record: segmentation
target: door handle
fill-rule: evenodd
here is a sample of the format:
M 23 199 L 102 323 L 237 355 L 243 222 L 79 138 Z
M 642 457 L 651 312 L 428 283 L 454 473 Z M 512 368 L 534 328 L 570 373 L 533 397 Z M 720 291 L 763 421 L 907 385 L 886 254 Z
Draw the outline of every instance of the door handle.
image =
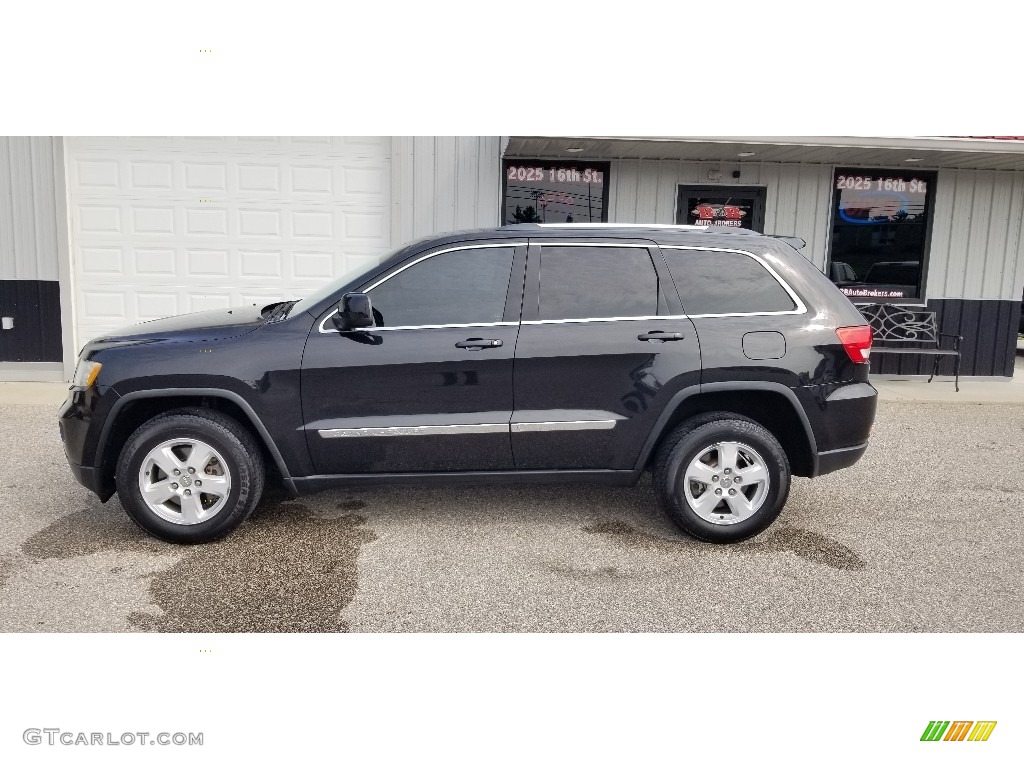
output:
M 663 342 L 683 340 L 685 337 L 683 333 L 675 332 L 654 331 L 638 335 L 636 339 L 643 341 L 654 341 Z
M 491 339 L 472 338 L 458 342 L 454 345 L 458 348 L 477 350 L 504 346 L 502 340 L 498 339 Z

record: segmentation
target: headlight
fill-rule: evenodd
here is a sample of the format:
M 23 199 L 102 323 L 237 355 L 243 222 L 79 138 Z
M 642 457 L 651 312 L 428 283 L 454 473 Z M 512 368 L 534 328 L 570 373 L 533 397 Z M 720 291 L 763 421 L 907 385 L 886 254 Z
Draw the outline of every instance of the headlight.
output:
M 72 383 L 73 388 L 83 389 L 88 389 L 94 384 L 99 373 L 102 367 L 102 364 L 90 361 L 80 360 L 77 365 Z

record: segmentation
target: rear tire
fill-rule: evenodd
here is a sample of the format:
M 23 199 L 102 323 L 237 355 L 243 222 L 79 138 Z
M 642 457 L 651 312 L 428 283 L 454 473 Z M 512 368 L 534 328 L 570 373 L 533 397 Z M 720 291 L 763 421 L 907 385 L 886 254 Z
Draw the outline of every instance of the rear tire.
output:
M 131 435 L 121 452 L 116 469 L 116 484 L 120 501 L 131 519 L 150 535 L 173 543 L 199 543 L 212 541 L 227 535 L 246 519 L 258 503 L 264 484 L 264 465 L 261 451 L 251 433 L 236 421 L 218 412 L 202 409 L 183 409 L 158 416 L 144 423 Z
M 679 426 L 664 440 L 657 453 L 654 466 L 654 485 L 659 505 L 671 520 L 688 535 L 700 540 L 715 543 L 737 542 L 754 536 L 767 528 L 778 516 L 788 497 L 791 475 L 788 459 L 777 439 L 761 425 L 729 414 L 714 414 L 697 417 Z

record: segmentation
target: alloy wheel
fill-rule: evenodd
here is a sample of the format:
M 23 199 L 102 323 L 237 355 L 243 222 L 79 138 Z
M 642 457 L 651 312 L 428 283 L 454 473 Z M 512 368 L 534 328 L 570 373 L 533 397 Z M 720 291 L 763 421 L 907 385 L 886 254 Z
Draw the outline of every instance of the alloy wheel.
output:
M 723 441 L 708 446 L 697 454 L 687 467 L 684 478 L 684 492 L 687 503 L 700 518 L 715 525 L 732 525 L 748 519 L 760 509 L 768 493 L 770 481 L 767 466 L 759 453 L 749 446 L 740 442 Z
M 179 438 L 160 443 L 148 452 L 141 465 L 138 480 L 140 494 L 150 510 L 163 520 L 178 525 L 194 525 L 205 522 L 220 512 L 226 504 L 231 490 L 231 473 L 222 455 L 210 445 L 198 439 Z

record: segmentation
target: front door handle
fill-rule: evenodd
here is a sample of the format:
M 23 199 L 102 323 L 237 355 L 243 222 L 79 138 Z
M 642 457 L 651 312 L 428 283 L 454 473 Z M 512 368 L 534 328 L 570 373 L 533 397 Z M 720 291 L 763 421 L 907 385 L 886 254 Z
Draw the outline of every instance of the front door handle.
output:
M 663 342 L 683 340 L 685 337 L 683 333 L 675 332 L 652 331 L 647 333 L 641 334 L 637 336 L 638 340 L 645 341 L 654 341 Z
M 488 348 L 502 347 L 503 343 L 501 339 L 491 339 L 472 338 L 458 342 L 454 345 L 458 348 L 477 350 Z

